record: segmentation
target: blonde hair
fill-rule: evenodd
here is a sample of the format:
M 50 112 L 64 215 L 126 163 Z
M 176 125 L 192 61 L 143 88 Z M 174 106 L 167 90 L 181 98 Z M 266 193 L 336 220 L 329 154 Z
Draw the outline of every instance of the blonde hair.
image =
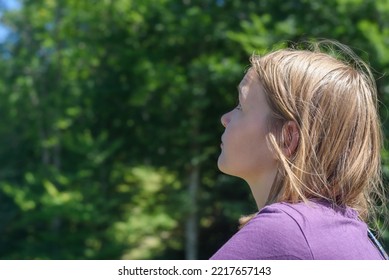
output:
M 271 132 L 268 141 L 279 161 L 279 169 L 266 204 L 283 201 L 294 203 L 316 199 L 324 199 L 337 206 L 350 207 L 358 211 L 360 218 L 366 221 L 376 215 L 377 199 L 384 203 L 385 196 L 381 178 L 381 163 L 380 152 L 382 145 L 382 135 L 378 112 L 377 92 L 374 78 L 367 64 L 358 58 L 348 47 L 336 42 L 323 41 L 318 43 L 311 43 L 309 48 L 303 50 L 298 48 L 277 50 L 264 56 L 253 55 L 250 60 L 264 90 L 273 113 L 269 122 Z M 299 143 L 292 156 L 287 156 L 282 152 L 283 142 L 282 126 L 290 120 L 297 124 L 299 135 Z

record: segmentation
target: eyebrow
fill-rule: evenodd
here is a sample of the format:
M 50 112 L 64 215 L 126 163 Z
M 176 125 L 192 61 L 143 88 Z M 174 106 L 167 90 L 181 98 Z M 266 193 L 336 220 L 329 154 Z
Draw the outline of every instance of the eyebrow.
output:
M 240 83 L 237 87 L 237 89 L 240 97 L 241 93 L 242 94 L 241 90 L 241 86 Z

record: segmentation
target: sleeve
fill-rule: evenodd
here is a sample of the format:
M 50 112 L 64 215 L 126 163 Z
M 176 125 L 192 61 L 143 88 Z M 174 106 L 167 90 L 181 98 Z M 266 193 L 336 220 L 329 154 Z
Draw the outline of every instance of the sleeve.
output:
M 311 251 L 304 234 L 299 225 L 293 217 L 275 206 L 267 206 L 260 211 L 252 220 L 239 231 L 216 252 L 211 258 L 211 260 L 265 260 L 300 259 L 313 259 Z

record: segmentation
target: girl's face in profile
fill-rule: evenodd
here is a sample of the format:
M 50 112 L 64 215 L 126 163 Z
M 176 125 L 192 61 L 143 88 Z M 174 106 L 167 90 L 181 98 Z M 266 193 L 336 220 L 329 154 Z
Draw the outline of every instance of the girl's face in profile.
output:
M 269 125 L 268 121 L 271 111 L 266 99 L 264 91 L 254 70 L 250 69 L 244 77 L 239 86 L 239 103 L 237 107 L 222 116 L 221 123 L 226 128 L 221 138 L 221 153 L 218 160 L 218 167 L 224 173 L 239 177 L 245 180 L 250 184 L 255 184 L 260 183 L 266 173 L 276 170 L 277 166 L 275 157 L 268 146 L 266 138 L 269 133 L 268 130 Z

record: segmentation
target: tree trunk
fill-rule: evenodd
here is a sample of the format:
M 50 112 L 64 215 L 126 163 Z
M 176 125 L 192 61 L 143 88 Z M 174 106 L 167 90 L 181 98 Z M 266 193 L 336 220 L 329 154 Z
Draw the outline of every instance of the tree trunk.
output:
M 193 260 L 197 259 L 198 255 L 198 219 L 197 214 L 198 210 L 197 205 L 197 196 L 199 188 L 200 180 L 200 168 L 198 164 L 195 164 L 192 168 L 190 172 L 190 178 L 188 190 L 189 199 L 188 200 L 188 205 L 189 211 L 188 218 L 186 224 L 186 260 Z

